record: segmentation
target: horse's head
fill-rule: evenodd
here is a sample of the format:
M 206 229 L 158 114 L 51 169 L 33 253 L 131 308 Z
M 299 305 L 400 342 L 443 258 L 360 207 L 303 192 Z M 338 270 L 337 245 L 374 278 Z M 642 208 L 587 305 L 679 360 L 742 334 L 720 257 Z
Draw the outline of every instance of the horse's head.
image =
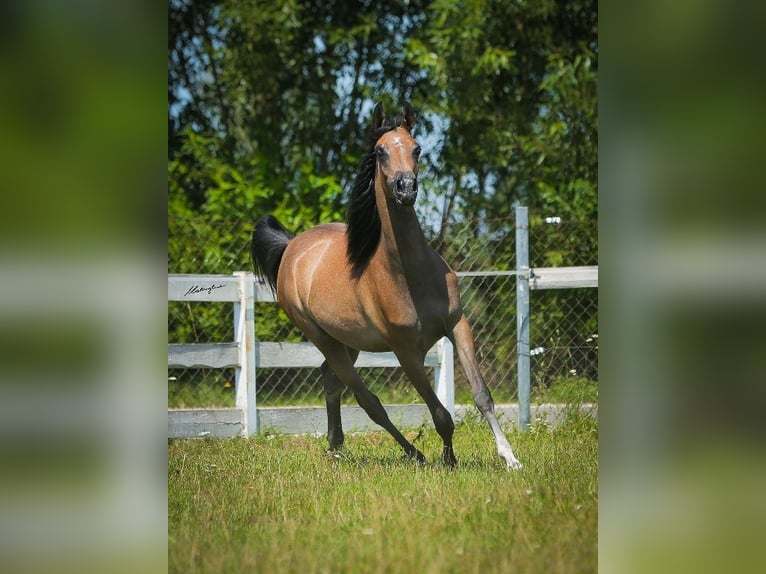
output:
M 421 149 L 411 134 L 415 119 L 415 113 L 410 103 L 405 103 L 401 117 L 398 121 L 398 125 L 382 134 L 375 144 L 375 151 L 377 158 L 377 167 L 376 180 L 380 180 L 383 184 L 387 198 L 392 199 L 401 207 L 410 207 L 415 203 L 418 189 L 417 183 L 418 161 Z M 375 107 L 373 114 L 373 130 L 378 131 L 385 125 L 385 116 L 382 104 L 378 103 Z

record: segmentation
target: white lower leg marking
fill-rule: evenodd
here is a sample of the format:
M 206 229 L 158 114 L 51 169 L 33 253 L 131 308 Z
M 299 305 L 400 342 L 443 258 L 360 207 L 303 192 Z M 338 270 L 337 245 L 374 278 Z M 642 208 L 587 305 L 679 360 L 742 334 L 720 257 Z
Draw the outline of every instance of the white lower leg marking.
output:
M 507 468 L 511 470 L 517 470 L 521 469 L 523 465 L 520 462 L 515 456 L 511 446 L 498 423 L 497 425 L 492 425 L 492 429 L 495 436 L 498 454 L 506 461 Z
M 506 462 L 508 470 L 518 470 L 523 467 L 522 463 L 516 458 L 510 445 L 503 436 L 503 441 L 498 440 L 497 444 L 498 453 Z

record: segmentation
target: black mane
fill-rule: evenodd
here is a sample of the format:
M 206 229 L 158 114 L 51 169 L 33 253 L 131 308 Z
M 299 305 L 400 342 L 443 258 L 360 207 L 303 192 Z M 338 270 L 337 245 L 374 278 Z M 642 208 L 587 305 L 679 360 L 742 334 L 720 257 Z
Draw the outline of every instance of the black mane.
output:
M 386 133 L 395 129 L 402 123 L 402 116 L 397 116 L 393 121 L 384 123 L 379 129 L 370 131 L 365 146 L 365 153 L 362 159 L 359 171 L 354 181 L 350 194 L 350 199 L 347 211 L 347 257 L 352 266 L 353 273 L 356 277 L 362 272 L 379 244 L 381 231 L 381 224 L 375 197 L 375 178 L 377 157 L 375 151 L 375 144 Z

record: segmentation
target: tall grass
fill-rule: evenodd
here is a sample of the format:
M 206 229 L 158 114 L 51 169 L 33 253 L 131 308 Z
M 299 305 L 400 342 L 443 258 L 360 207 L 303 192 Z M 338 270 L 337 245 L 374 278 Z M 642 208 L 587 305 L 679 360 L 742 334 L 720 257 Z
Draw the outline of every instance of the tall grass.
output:
M 596 572 L 597 547 L 597 422 L 587 417 L 574 416 L 555 430 L 539 424 L 526 433 L 510 432 L 511 442 L 525 469 L 508 473 L 495 453 L 491 432 L 474 416 L 457 426 L 455 437 L 459 464 L 454 470 L 443 468 L 437 461 L 442 445 L 434 430 L 426 430 L 416 443 L 430 461 L 421 467 L 403 458 L 397 445 L 385 432 L 349 435 L 341 455 L 327 455 L 325 437 L 259 436 L 249 439 L 168 441 L 169 571 L 174 572 L 296 572 L 484 573 L 493 572 Z M 405 432 L 414 441 L 419 431 Z

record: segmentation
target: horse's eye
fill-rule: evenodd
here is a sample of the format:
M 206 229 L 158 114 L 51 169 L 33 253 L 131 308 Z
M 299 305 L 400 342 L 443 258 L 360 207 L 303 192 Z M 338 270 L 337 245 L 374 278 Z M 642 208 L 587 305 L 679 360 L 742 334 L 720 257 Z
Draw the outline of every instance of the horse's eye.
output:
M 375 151 L 378 157 L 382 157 L 386 155 L 386 149 L 384 145 L 380 145 L 376 146 Z
M 421 148 L 419 145 L 413 149 L 413 155 L 416 160 L 420 157 L 421 152 Z

